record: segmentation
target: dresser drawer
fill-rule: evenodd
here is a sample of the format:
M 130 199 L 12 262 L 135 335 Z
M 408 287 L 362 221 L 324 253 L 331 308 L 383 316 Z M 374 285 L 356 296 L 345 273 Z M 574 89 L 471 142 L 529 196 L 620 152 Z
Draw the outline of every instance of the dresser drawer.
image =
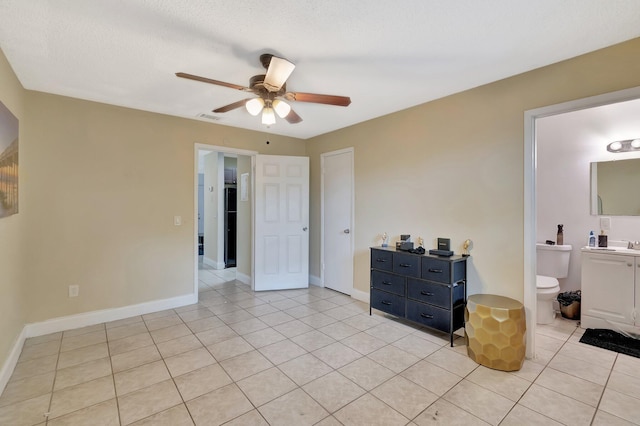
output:
M 372 270 L 371 274 L 371 283 L 374 288 L 382 290 L 388 292 L 403 296 L 405 295 L 405 278 L 401 276 L 375 270 Z
M 421 277 L 427 280 L 440 282 L 445 283 L 450 283 L 450 271 L 451 265 L 448 260 L 441 260 L 436 258 L 422 257 L 422 273 Z
M 396 252 L 393 257 L 393 272 L 406 276 L 420 278 L 420 263 L 421 257 L 416 255 L 407 254 L 401 253 Z
M 408 319 L 422 324 L 432 328 L 447 332 L 449 332 L 450 324 L 450 318 L 451 312 L 428 304 L 418 302 L 411 300 L 407 300 L 407 317 Z
M 376 269 L 383 270 L 391 272 L 393 269 L 393 252 L 382 250 L 371 249 L 371 268 Z
M 447 309 L 451 306 L 451 286 L 449 285 L 408 278 L 407 293 L 409 298 L 422 302 L 434 305 Z
M 400 317 L 405 317 L 405 303 L 406 299 L 402 296 L 400 296 L 375 289 L 371 289 L 371 307 L 391 314 Z

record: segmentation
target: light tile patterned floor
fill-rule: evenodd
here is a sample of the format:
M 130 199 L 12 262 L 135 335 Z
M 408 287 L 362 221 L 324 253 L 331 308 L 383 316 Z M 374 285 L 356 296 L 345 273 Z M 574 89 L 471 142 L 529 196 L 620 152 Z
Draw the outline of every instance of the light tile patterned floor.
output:
M 310 289 L 257 293 L 235 280 L 234 270 L 215 271 L 204 267 L 200 272 L 200 300 L 198 304 L 55 334 L 28 339 L 12 377 L 0 399 L 0 425 L 274 425 L 489 425 L 621 425 L 640 424 L 640 360 L 578 343 L 582 332 L 573 321 L 558 319 L 553 325 L 537 327 L 537 360 L 527 360 L 520 372 L 506 373 L 479 366 L 467 357 L 463 338 L 457 338 L 452 349 L 446 337 L 376 313 L 370 317 L 368 306 L 341 294 L 311 285 Z

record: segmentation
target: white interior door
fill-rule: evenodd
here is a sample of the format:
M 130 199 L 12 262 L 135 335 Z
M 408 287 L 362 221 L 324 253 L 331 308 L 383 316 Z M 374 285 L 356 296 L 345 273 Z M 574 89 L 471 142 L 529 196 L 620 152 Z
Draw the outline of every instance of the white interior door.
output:
M 353 149 L 347 149 L 323 154 L 321 158 L 322 164 L 322 174 L 323 248 L 323 277 L 325 286 L 346 294 L 351 295 L 353 287 L 353 246 L 354 241 L 353 224 L 353 204 L 354 200 L 353 183 Z
M 255 182 L 255 237 L 254 250 L 255 282 L 254 287 L 256 291 L 301 288 L 306 288 L 309 284 L 308 270 L 309 266 L 309 159 L 305 157 L 256 155 Z

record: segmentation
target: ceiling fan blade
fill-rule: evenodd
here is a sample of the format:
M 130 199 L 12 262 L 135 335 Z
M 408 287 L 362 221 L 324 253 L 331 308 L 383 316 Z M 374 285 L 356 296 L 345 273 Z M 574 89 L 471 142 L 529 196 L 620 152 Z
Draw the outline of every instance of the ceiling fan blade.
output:
M 247 87 L 225 82 L 198 76 L 181 72 L 177 72 L 176 76 L 183 78 L 212 84 L 227 87 L 238 90 L 252 92 L 253 90 Z
M 301 117 L 300 117 L 292 108 L 286 117 L 285 115 L 285 120 L 289 122 L 291 124 L 295 124 L 300 122 L 303 121 Z
M 214 113 L 223 113 L 245 106 L 246 102 L 253 98 L 247 98 L 249 99 L 244 99 L 230 104 L 213 110 Z
M 284 94 L 284 97 L 288 100 L 293 101 L 315 103 L 347 107 L 346 106 L 350 105 L 351 101 L 350 97 L 330 95 L 308 93 L 296 92 L 289 92 Z
M 278 92 L 284 84 L 295 68 L 294 64 L 283 58 L 272 56 L 270 60 L 264 81 L 264 86 L 271 92 Z

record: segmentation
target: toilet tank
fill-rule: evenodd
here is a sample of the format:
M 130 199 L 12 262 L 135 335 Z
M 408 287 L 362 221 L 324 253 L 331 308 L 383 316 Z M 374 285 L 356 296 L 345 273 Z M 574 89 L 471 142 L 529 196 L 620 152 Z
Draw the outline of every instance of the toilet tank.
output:
M 572 249 L 572 245 L 549 245 L 541 243 L 537 243 L 536 246 L 536 269 L 537 275 L 541 275 L 558 278 L 564 278 L 568 276 L 570 255 Z

